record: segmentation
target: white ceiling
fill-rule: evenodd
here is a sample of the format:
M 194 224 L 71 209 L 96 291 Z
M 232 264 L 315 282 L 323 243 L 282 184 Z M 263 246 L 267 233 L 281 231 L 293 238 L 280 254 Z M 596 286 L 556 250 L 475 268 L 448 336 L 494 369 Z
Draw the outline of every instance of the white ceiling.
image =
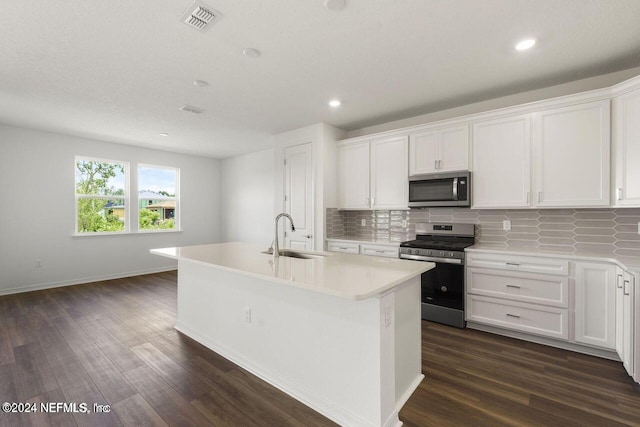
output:
M 86 137 L 221 158 L 270 147 L 274 134 L 323 121 L 348 130 L 633 67 L 640 65 L 640 0 L 346 0 L 347 6 L 341 13 L 324 9 L 322 0 L 203 0 L 224 16 L 204 34 L 178 21 L 192 0 L 2 0 L 0 19 L 0 122 Z M 529 52 L 516 52 L 512 46 L 524 37 L 535 37 L 539 43 Z M 184 103 L 207 110 L 198 116 L 177 110 Z M 258 48 L 263 54 L 258 60 L 242 56 L 242 48 Z M 334 111 L 326 103 L 337 96 L 344 104 Z M 198 88 L 191 83 L 198 78 L 210 82 L 209 88 Z

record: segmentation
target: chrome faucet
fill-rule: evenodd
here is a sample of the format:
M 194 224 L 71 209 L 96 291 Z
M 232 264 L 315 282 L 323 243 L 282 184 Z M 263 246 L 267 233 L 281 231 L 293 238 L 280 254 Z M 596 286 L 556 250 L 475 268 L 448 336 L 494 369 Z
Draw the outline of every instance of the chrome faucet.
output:
M 275 217 L 275 235 L 273 245 L 273 258 L 278 257 L 280 256 L 279 252 L 278 235 L 278 222 L 280 218 L 284 216 L 284 217 L 288 218 L 291 223 L 291 231 L 295 231 L 295 228 L 294 223 L 291 217 L 288 213 L 281 213 Z

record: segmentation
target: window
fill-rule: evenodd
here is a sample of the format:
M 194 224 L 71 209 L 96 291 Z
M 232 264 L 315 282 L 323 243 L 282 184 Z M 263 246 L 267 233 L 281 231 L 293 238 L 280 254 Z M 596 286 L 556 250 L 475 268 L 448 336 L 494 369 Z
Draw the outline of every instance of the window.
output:
M 128 163 L 96 159 L 76 158 L 75 167 L 76 219 L 76 233 L 96 233 L 123 232 L 127 231 L 127 189 Z
M 179 173 L 178 169 L 169 167 L 146 165 L 138 165 L 138 222 L 139 230 L 162 230 L 177 229 L 176 225 L 178 208 L 178 201 L 177 194 Z
M 139 164 L 137 178 L 138 197 L 134 199 L 132 206 L 131 188 L 135 188 L 135 175 L 130 183 L 129 163 L 120 161 L 80 157 L 75 157 L 75 166 L 76 234 L 81 235 L 159 231 L 175 231 L 179 229 L 179 169 L 171 167 Z M 137 202 L 138 208 L 134 208 Z

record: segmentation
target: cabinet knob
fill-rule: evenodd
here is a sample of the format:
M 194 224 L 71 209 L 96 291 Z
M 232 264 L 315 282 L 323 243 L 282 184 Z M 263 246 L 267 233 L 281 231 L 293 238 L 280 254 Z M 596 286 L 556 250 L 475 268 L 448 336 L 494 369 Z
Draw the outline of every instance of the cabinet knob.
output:
M 306 237 L 308 239 L 312 238 L 312 235 L 310 234 L 303 236 Z

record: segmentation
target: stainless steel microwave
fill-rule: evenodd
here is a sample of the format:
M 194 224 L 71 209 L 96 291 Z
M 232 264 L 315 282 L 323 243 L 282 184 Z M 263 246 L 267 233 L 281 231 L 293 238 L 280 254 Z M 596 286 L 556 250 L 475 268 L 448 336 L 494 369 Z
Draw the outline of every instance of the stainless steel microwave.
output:
M 471 172 L 467 171 L 417 175 L 409 177 L 409 202 L 408 204 L 410 208 L 426 207 L 469 207 L 471 204 Z

